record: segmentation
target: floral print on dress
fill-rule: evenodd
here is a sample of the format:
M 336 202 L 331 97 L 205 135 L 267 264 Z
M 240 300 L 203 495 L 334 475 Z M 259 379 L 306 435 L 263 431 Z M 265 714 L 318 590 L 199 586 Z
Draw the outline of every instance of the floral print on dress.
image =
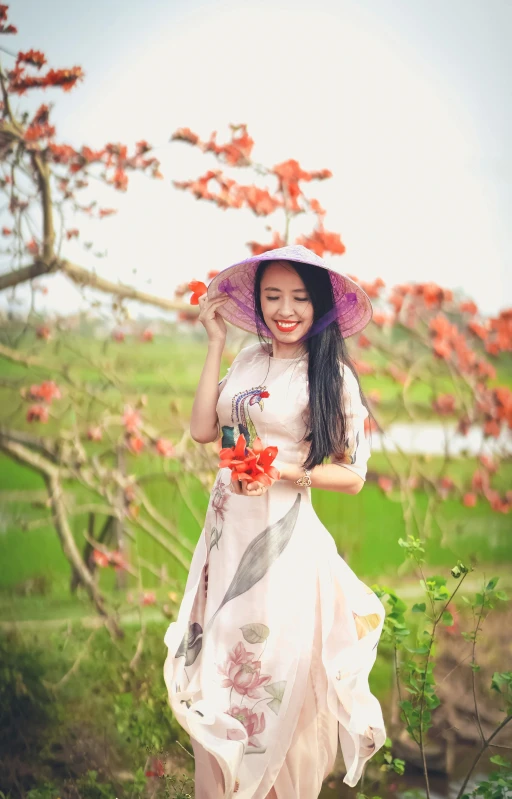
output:
M 215 516 L 215 525 L 211 526 L 210 534 L 209 553 L 216 546 L 219 550 L 219 541 L 222 535 L 222 526 L 229 501 L 230 496 L 226 485 L 222 479 L 221 472 L 219 471 L 212 490 L 211 499 L 211 508 L 214 512 Z
M 228 654 L 227 662 L 218 669 L 225 677 L 222 683 L 223 687 L 234 689 L 240 696 L 246 696 L 250 698 L 257 699 L 261 698 L 260 687 L 268 683 L 272 679 L 270 675 L 261 675 L 261 661 L 254 661 L 255 653 L 247 651 L 243 643 L 239 642 Z
M 262 748 L 260 741 L 255 736 L 260 733 L 264 732 L 266 726 L 264 712 L 258 713 L 252 711 L 248 708 L 234 705 L 229 709 L 228 713 L 242 723 L 245 728 L 248 738 L 248 746 L 253 747 Z M 233 729 L 227 731 L 227 738 L 230 740 L 241 740 L 245 737 L 240 729 Z
M 242 641 L 238 642 L 228 654 L 226 662 L 217 669 L 223 677 L 222 687 L 229 689 L 229 707 L 226 712 L 238 720 L 244 727 L 248 737 L 247 747 L 245 754 L 265 753 L 266 747 L 255 736 L 264 732 L 266 725 L 264 707 L 256 712 L 255 707 L 265 700 L 267 708 L 277 715 L 284 695 L 286 680 L 270 683 L 273 676 L 261 673 L 262 664 L 261 660 L 270 630 L 265 625 L 254 623 L 241 628 L 245 639 L 254 643 L 264 643 L 263 649 L 257 660 L 255 652 L 248 651 Z M 246 737 L 238 727 L 227 730 L 227 739 L 232 740 L 242 740 Z M 244 705 L 250 699 L 256 700 L 252 706 Z M 233 702 L 234 692 L 241 698 Z

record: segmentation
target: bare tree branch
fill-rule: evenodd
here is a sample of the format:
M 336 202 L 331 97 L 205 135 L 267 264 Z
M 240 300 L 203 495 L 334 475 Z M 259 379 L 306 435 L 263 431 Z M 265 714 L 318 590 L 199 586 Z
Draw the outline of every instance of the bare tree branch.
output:
M 10 288 L 14 286 L 34 279 L 42 275 L 51 273 L 57 271 L 57 261 L 47 263 L 47 262 L 38 259 L 31 264 L 0 275 L 0 291 Z
M 115 618 L 110 615 L 105 606 L 105 601 L 98 589 L 91 574 L 83 560 L 80 554 L 67 518 L 64 500 L 64 494 L 60 480 L 67 471 L 62 469 L 40 455 L 21 444 L 11 441 L 4 435 L 0 434 L 0 449 L 15 460 L 24 465 L 30 467 L 41 474 L 47 486 L 49 497 L 49 502 L 56 530 L 59 537 L 64 554 L 84 587 L 100 615 L 104 618 L 106 625 L 110 632 L 118 637 L 123 634 Z

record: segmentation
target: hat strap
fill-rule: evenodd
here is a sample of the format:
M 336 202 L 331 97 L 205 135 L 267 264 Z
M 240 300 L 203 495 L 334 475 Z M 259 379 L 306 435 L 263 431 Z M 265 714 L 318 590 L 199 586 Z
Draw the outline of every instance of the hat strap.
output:
M 230 298 L 250 319 L 254 319 L 255 313 L 253 308 L 251 308 L 239 299 L 236 295 L 235 290 L 229 278 L 226 278 L 219 283 L 218 288 L 219 291 L 227 294 Z M 265 324 L 261 323 L 268 336 L 272 337 L 271 332 Z
M 299 341 L 304 341 L 321 332 L 326 328 L 341 315 L 346 312 L 345 307 L 350 308 L 357 303 L 357 297 L 356 293 L 350 292 L 343 295 L 343 297 L 337 301 L 333 308 L 321 317 L 314 323 L 312 325 L 304 336 Z

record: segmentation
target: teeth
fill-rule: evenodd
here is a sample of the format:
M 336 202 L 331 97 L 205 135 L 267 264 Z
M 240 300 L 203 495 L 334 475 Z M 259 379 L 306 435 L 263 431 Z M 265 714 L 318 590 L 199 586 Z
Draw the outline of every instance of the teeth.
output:
M 294 327 L 297 323 L 298 322 L 291 323 L 277 322 L 278 326 L 283 327 Z

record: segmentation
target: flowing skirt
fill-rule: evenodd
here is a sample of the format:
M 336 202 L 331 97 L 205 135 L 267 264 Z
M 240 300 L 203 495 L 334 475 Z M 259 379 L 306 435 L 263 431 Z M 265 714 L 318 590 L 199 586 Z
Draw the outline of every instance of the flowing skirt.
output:
M 164 640 L 169 648 L 164 670 L 170 705 L 178 721 L 189 732 L 196 757 L 196 799 L 271 799 L 317 799 L 323 780 L 332 769 L 339 740 L 347 770 L 344 782 L 356 786 L 366 761 L 383 745 L 386 736 L 380 705 L 369 689 L 368 676 L 374 662 L 385 613 L 381 602 L 338 555 L 334 541 L 312 508 L 310 490 L 279 482 L 260 499 L 230 494 L 230 470 L 220 469 L 213 489 L 203 531 L 195 550 L 178 619 L 170 625 Z

